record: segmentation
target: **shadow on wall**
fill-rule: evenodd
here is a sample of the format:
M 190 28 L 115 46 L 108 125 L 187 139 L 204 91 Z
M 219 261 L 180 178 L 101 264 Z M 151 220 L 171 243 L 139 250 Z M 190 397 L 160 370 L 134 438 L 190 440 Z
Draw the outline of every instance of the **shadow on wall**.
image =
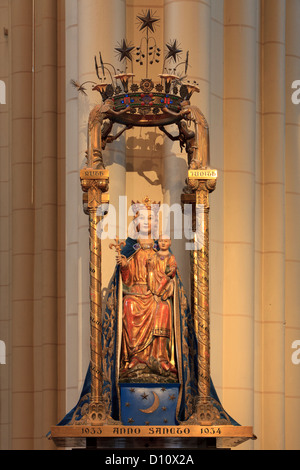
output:
M 162 135 L 154 131 L 144 131 L 143 135 L 137 136 L 132 136 L 128 137 L 126 145 L 127 150 L 130 154 L 135 153 L 137 157 L 148 155 L 154 157 L 161 154 L 163 146 Z
M 127 155 L 126 164 L 126 172 L 135 172 L 145 180 L 149 184 L 152 186 L 162 186 L 163 183 L 162 178 L 162 168 L 163 142 L 162 137 L 158 132 L 142 129 L 140 135 L 129 136 L 126 141 L 126 151 Z M 152 175 L 148 174 L 149 172 L 153 172 Z
M 135 172 L 145 180 L 149 184 L 153 186 L 161 186 L 163 194 L 166 190 L 165 185 L 165 171 L 163 167 L 164 155 L 164 146 L 165 136 L 160 132 L 143 129 L 141 132 L 140 136 L 129 136 L 126 141 L 126 151 L 127 155 L 126 162 L 126 172 Z M 183 178 L 187 170 L 187 164 L 184 159 L 176 157 L 174 153 L 174 162 L 172 176 L 172 186 L 175 191 L 177 190 L 174 201 L 178 202 L 178 195 L 182 190 L 185 184 L 185 178 Z M 154 172 L 156 176 L 150 175 L 150 172 Z

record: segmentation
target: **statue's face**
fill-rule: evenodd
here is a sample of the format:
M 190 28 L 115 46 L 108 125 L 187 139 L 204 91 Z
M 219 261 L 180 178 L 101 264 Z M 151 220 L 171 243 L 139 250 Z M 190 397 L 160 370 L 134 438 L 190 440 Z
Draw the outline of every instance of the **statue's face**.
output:
M 162 250 L 168 250 L 171 245 L 171 240 L 167 237 L 161 237 L 158 241 L 159 248 Z
M 151 231 L 154 220 L 154 216 L 153 212 L 146 210 L 140 210 L 137 219 L 136 218 L 137 229 L 139 233 L 139 236 L 144 237 L 148 237 L 151 235 Z

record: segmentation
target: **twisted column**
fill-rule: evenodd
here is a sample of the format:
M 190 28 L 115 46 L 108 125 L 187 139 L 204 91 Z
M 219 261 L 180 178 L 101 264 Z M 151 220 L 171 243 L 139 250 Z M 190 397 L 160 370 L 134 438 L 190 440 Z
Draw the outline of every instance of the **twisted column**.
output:
M 92 401 L 97 402 L 101 401 L 102 391 L 103 376 L 102 367 L 101 342 L 100 344 L 102 333 L 101 312 L 102 308 L 101 301 L 101 249 L 100 240 L 97 236 L 96 226 L 99 220 L 95 210 L 90 210 L 89 217 L 89 238 L 90 260 L 90 343 L 90 350 L 91 354 L 90 363 L 92 380 L 91 381 L 91 391 Z
M 79 424 L 85 423 L 91 425 L 101 425 L 110 423 L 111 419 L 106 410 L 103 398 L 103 372 L 102 341 L 102 311 L 101 288 L 101 240 L 97 234 L 97 227 L 100 217 L 97 213 L 100 204 L 107 198 L 104 194 L 108 188 L 108 184 L 109 174 L 107 170 L 101 170 L 90 168 L 81 169 L 81 184 L 83 192 L 88 194 L 84 199 L 84 210 L 89 216 L 89 227 L 90 275 L 90 359 L 91 381 L 91 393 L 89 409 L 87 415 L 83 417 Z
M 209 303 L 209 194 L 215 190 L 217 178 L 217 172 L 213 170 L 189 170 L 188 185 L 193 194 L 183 195 L 182 202 L 193 204 L 193 220 L 194 242 L 194 249 L 191 253 L 191 304 L 194 317 L 194 321 L 198 352 L 197 360 L 198 370 L 197 396 L 193 414 L 186 423 L 192 425 L 206 425 L 211 426 L 217 424 L 231 424 L 225 419 L 220 417 L 220 413 L 211 400 L 210 391 L 210 326 Z
M 199 375 L 198 386 L 198 394 L 202 401 L 208 401 L 210 396 L 210 333 L 209 310 L 209 258 L 208 254 L 209 250 L 209 210 L 208 191 L 206 182 L 199 183 L 198 189 L 196 192 L 196 223 L 198 222 L 198 229 L 195 236 L 196 249 L 193 253 L 194 290 L 194 310 L 198 348 L 198 371 Z

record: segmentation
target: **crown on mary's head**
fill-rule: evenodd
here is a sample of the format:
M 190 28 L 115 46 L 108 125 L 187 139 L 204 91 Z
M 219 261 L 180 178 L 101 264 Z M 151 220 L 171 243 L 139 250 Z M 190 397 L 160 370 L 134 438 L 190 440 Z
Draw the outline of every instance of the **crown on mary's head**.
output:
M 156 214 L 159 212 L 161 204 L 160 202 L 153 201 L 147 196 L 141 201 L 143 202 L 137 201 L 132 201 L 131 206 L 131 207 L 136 218 L 138 215 L 139 211 L 144 210 L 152 211 Z

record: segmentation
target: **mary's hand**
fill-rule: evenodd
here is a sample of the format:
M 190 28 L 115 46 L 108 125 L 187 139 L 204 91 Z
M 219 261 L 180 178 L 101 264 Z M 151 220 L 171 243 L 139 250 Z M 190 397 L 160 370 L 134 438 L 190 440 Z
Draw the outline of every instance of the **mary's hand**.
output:
M 116 257 L 116 261 L 119 266 L 124 267 L 127 265 L 127 260 L 125 256 L 120 254 L 117 254 Z

